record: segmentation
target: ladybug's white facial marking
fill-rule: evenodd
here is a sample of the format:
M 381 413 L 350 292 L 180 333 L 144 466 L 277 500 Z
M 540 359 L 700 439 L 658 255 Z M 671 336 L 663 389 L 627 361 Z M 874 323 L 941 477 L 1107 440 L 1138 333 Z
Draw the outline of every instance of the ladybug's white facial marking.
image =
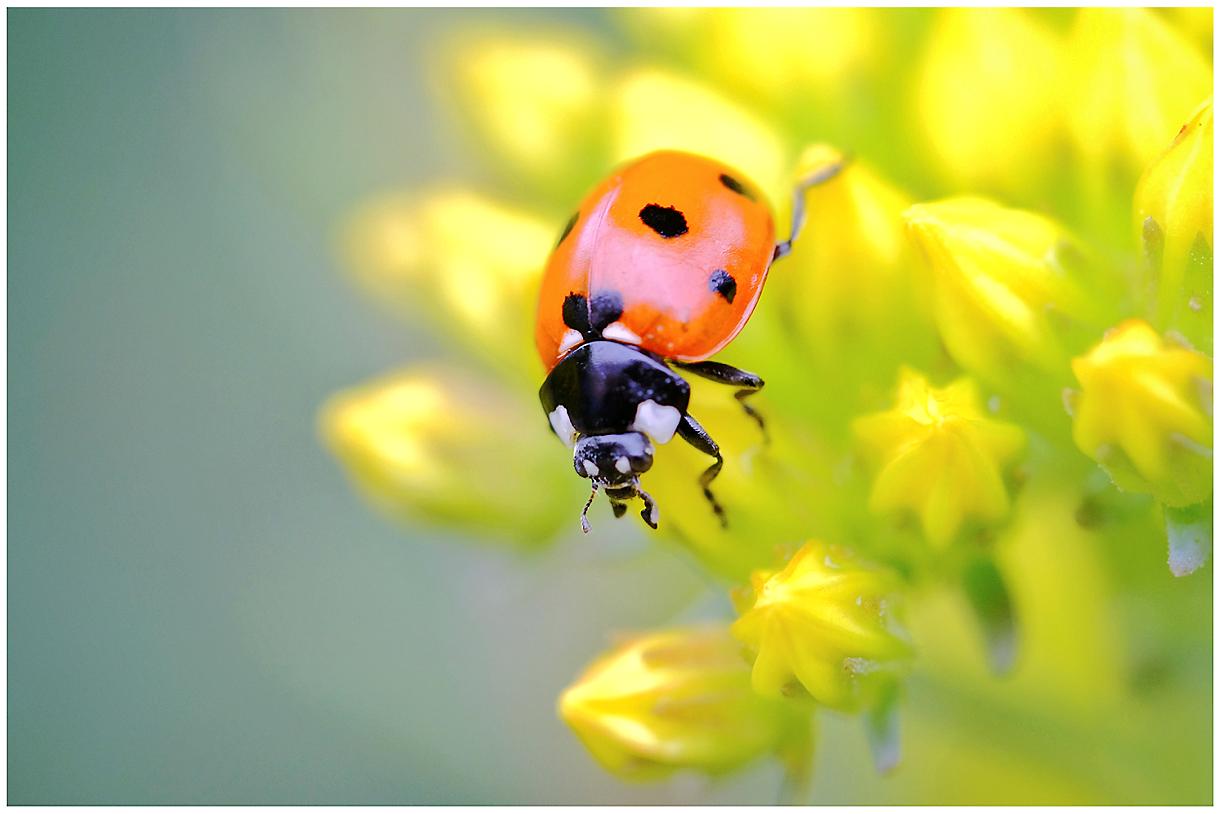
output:
M 596 477 L 599 473 L 599 469 L 591 460 L 586 459 L 582 461 L 583 467 L 589 477 Z
M 667 443 L 673 436 L 681 419 L 681 413 L 677 408 L 658 404 L 651 398 L 643 401 L 638 405 L 635 418 L 631 426 L 632 430 L 645 433 L 656 443 L 661 444 Z
M 565 406 L 559 405 L 548 416 L 551 425 L 555 433 L 567 446 L 571 447 L 575 446 L 577 433 L 575 429 Z
M 629 473 L 631 470 L 630 460 L 625 456 L 620 456 L 615 461 L 615 469 L 619 472 L 625 474 Z
M 570 328 L 564 335 L 558 349 L 559 354 L 563 354 L 580 344 L 583 338 L 582 334 L 578 331 Z
M 608 325 L 602 332 L 603 338 L 628 344 L 638 345 L 642 342 L 641 337 L 632 331 L 620 321 L 615 321 Z

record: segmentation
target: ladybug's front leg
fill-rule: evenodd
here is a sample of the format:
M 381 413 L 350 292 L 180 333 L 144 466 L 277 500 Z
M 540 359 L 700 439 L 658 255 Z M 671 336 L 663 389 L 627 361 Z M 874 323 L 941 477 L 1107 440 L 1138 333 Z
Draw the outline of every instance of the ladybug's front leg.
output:
M 715 458 L 715 462 L 700 476 L 699 482 L 705 496 L 723 527 L 727 527 L 727 519 L 723 508 L 716 499 L 710 488 L 710 484 L 718 475 L 723 465 L 723 459 L 718 446 L 702 426 L 691 415 L 685 414 L 678 426 L 677 434 L 698 450 Z
M 764 419 L 761 414 L 745 401 L 764 387 L 764 381 L 757 375 L 722 363 L 707 361 L 689 363 L 674 361 L 674 366 L 719 383 L 739 388 L 735 395 L 744 410 L 758 425 L 765 441 L 770 442 Z

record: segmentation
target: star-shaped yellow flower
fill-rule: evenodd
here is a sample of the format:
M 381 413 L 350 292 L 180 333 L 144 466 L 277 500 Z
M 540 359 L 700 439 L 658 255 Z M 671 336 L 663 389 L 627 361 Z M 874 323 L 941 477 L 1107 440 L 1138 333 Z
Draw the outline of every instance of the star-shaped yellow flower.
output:
M 733 634 L 756 654 L 751 679 L 755 691 L 772 697 L 788 693 L 795 679 L 816 702 L 839 708 L 853 708 L 858 699 L 854 680 L 876 670 L 881 663 L 905 655 L 908 646 L 888 628 L 884 594 L 893 586 L 886 573 L 861 567 L 842 550 L 814 540 L 800 549 L 780 572 L 757 571 L 753 578 L 753 601 L 731 628 Z
M 1109 332 L 1089 353 L 1072 361 L 1072 366 L 1081 386 L 1071 401 L 1074 413 L 1073 436 L 1078 447 L 1105 468 L 1118 486 L 1124 490 L 1150 493 L 1169 506 L 1185 506 L 1205 500 L 1212 493 L 1212 363 L 1204 354 L 1167 340 L 1142 320 L 1128 320 Z
M 952 541 L 968 517 L 991 524 L 1003 520 L 1010 510 L 1010 500 L 1003 476 L 1005 468 L 1015 460 L 1024 447 L 1025 435 L 1019 427 L 991 419 L 984 413 L 974 381 L 963 377 L 942 389 L 933 387 L 921 374 L 903 369 L 894 408 L 857 419 L 852 429 L 877 471 L 870 498 L 871 509 L 882 512 L 909 509 L 919 515 L 926 538 L 940 546 Z

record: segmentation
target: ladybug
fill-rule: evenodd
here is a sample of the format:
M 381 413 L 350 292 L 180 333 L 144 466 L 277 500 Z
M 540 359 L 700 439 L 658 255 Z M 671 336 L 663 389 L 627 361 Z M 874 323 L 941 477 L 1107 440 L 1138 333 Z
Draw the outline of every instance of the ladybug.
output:
M 756 306 L 771 264 L 788 253 L 803 224 L 803 192 L 838 173 L 837 163 L 800 182 L 796 188 L 791 237 L 776 245 L 771 210 L 756 188 L 738 171 L 706 157 L 675 151 L 656 151 L 620 167 L 588 194 L 563 228 L 547 264 L 540 290 L 535 339 L 548 374 L 538 393 L 553 432 L 572 449 L 575 472 L 593 485 L 581 516 L 582 530 L 589 532 L 587 513 L 600 487 L 605 490 L 616 517 L 621 517 L 636 496 L 643 500 L 642 519 L 656 529 L 659 511 L 652 497 L 640 487 L 640 476 L 651 468 L 656 447 L 678 436 L 715 460 L 698 480 L 712 509 L 724 525 L 726 514 L 709 487 L 724 465 L 720 448 L 688 410 L 690 389 L 679 370 L 737 388 L 736 399 L 766 433 L 762 417 L 745 401 L 765 385 L 760 376 L 709 360 L 738 334 Z

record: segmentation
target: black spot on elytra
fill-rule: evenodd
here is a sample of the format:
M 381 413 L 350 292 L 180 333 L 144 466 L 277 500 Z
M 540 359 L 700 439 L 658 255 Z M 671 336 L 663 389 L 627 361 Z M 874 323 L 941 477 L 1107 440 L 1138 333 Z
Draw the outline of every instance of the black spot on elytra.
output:
M 578 221 L 580 212 L 576 211 L 571 217 L 564 227 L 555 245 L 555 249 L 559 247 L 570 233 Z
M 687 223 L 683 213 L 673 207 L 665 207 L 655 204 L 648 204 L 640 210 L 639 215 L 643 223 L 664 238 L 674 238 L 686 233 L 688 229 Z
M 584 295 L 577 293 L 570 293 L 564 300 L 562 310 L 563 321 L 570 328 L 576 330 L 584 336 L 589 336 L 591 332 L 588 304 Z
M 737 179 L 727 174 L 719 174 L 719 180 L 721 184 L 730 190 L 751 200 L 756 200 L 753 192 L 747 188 Z
M 623 309 L 622 299 L 619 293 L 614 291 L 602 291 L 593 295 L 589 303 L 589 322 L 594 334 L 599 336 L 609 324 L 617 320 L 622 315 Z
M 580 293 L 570 293 L 564 300 L 562 311 L 563 321 L 568 327 L 577 331 L 587 339 L 600 337 L 605 328 L 622 315 L 623 307 L 621 295 L 614 291 L 604 291 L 594 294 L 590 300 Z
M 709 290 L 723 297 L 728 303 L 732 303 L 735 297 L 737 290 L 737 285 L 735 280 L 726 270 L 719 269 L 711 274 L 708 282 Z

